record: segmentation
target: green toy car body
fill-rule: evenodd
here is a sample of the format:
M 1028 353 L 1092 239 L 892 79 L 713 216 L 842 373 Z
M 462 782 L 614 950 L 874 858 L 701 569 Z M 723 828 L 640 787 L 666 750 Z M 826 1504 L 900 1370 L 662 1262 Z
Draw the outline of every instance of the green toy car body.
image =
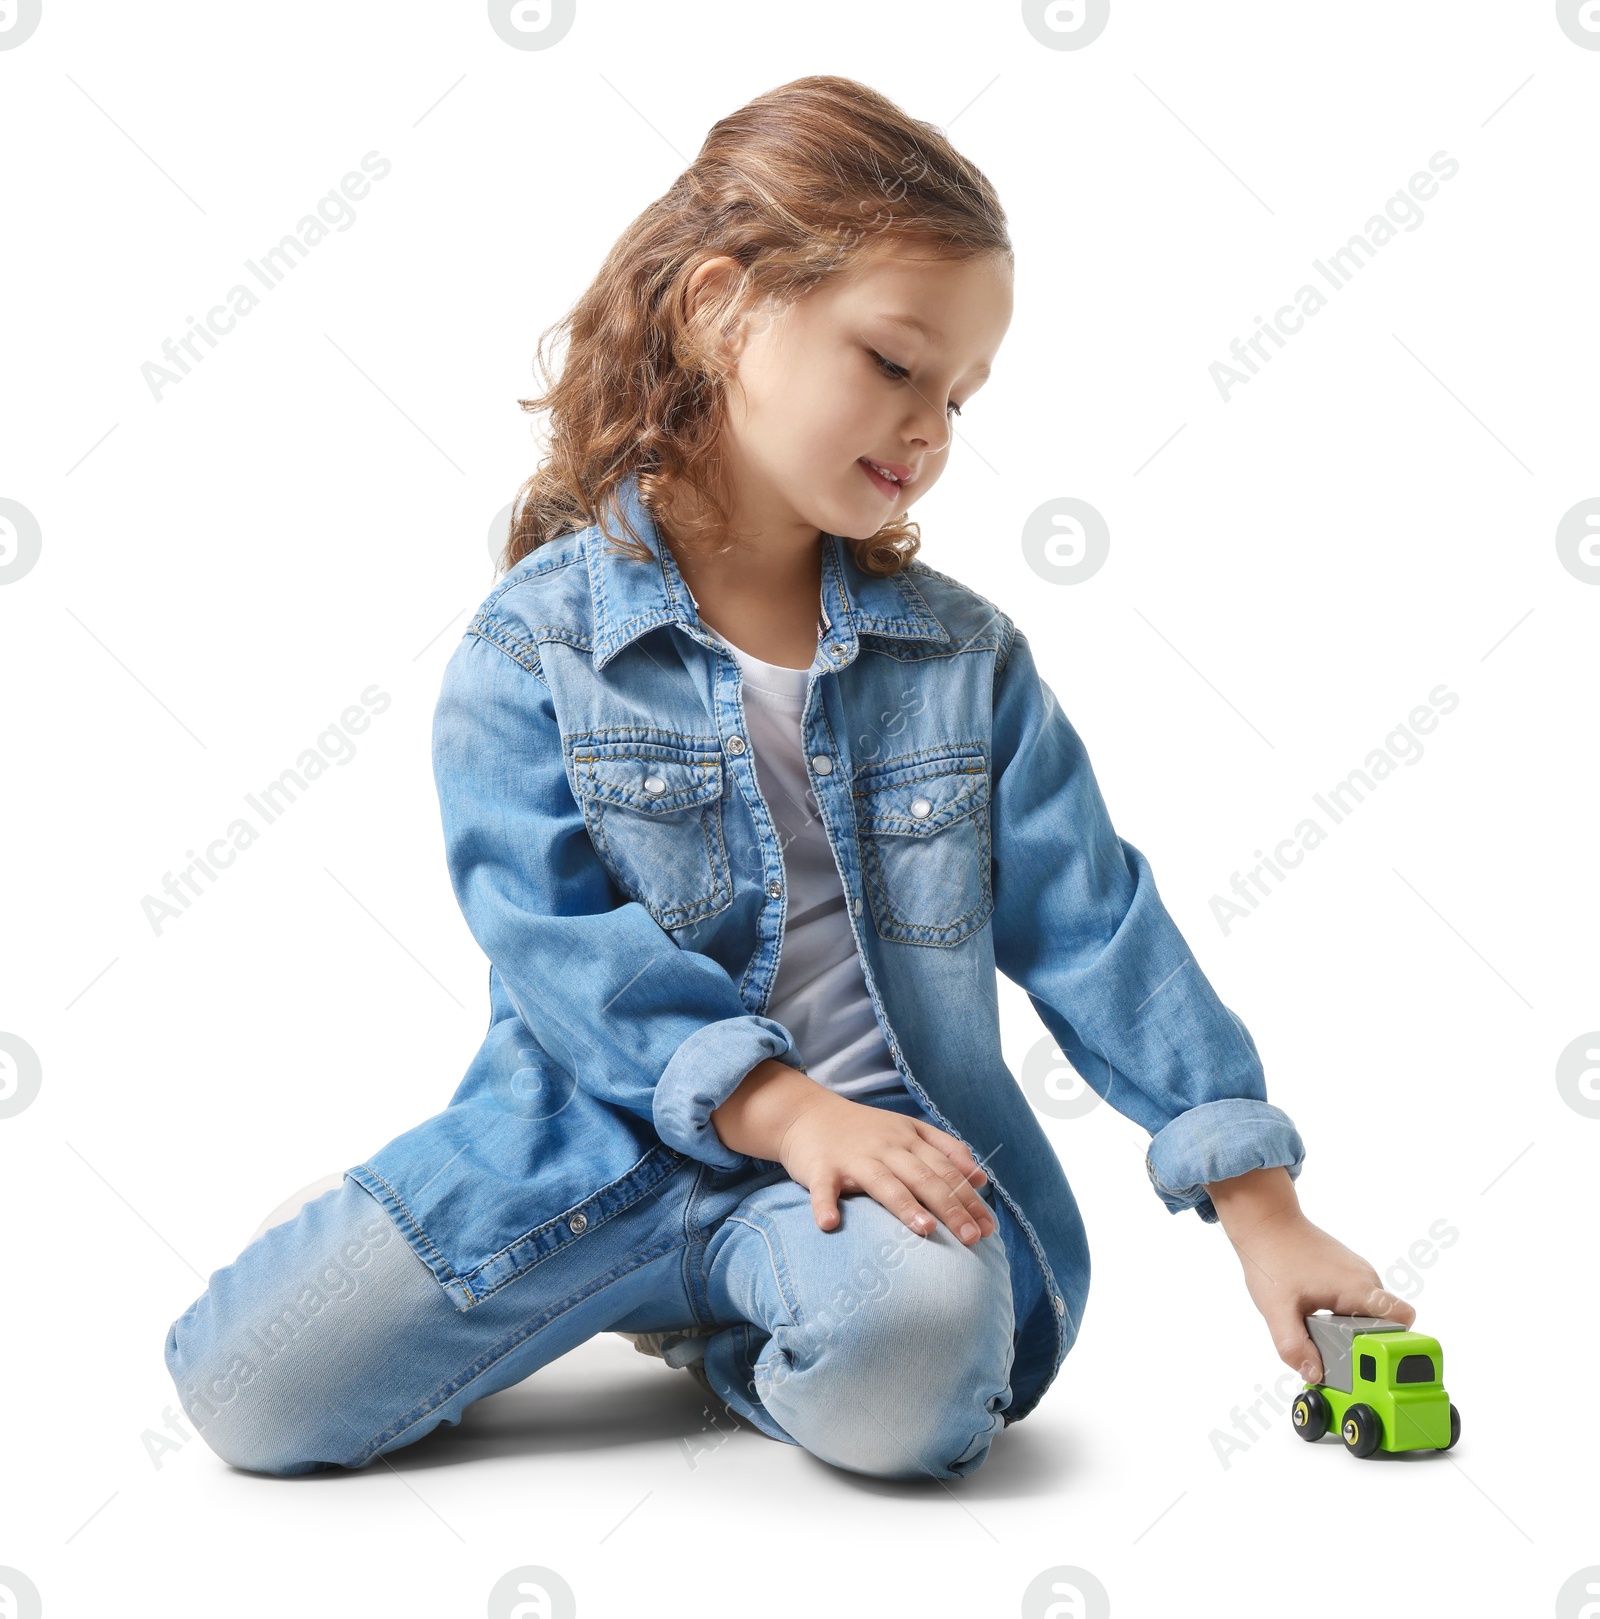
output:
M 1449 1450 L 1459 1439 L 1460 1418 L 1443 1385 L 1442 1354 L 1438 1340 L 1382 1318 L 1317 1314 L 1303 1318 L 1323 1361 L 1323 1382 L 1307 1385 L 1294 1399 L 1291 1418 L 1300 1437 L 1313 1442 L 1335 1431 L 1351 1454 L 1364 1459 L 1379 1451 Z

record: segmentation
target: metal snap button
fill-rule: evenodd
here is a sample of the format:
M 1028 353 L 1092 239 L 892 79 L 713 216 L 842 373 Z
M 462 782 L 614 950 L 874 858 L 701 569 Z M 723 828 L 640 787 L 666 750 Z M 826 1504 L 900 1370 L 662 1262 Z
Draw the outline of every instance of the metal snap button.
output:
M 910 809 L 911 815 L 917 818 L 925 818 L 931 813 L 932 807 L 931 801 L 925 797 L 918 797 L 911 802 Z
M 734 735 L 727 742 L 728 751 L 736 755 L 742 754 L 745 750 L 746 744 L 742 736 Z
M 819 775 L 826 775 L 831 773 L 833 769 L 833 762 L 830 756 L 823 754 L 819 754 L 812 757 L 812 765 Z
M 862 914 L 862 902 L 860 897 L 856 896 L 853 900 L 853 914 L 858 917 Z
M 1064 1302 L 1060 1295 L 1053 1295 L 1053 1300 L 1054 1306 L 1058 1315 L 1063 1315 L 1065 1309 Z
M 782 893 L 782 883 L 775 879 L 768 882 L 766 891 L 770 897 L 780 897 Z
M 659 794 L 665 791 L 666 784 L 662 777 L 655 775 L 646 776 L 643 785 L 646 792 L 653 794 Z
M 569 1229 L 575 1234 L 582 1234 L 587 1228 L 589 1222 L 586 1214 L 580 1211 L 569 1220 Z
M 831 656 L 836 660 L 840 660 L 845 656 L 844 649 L 836 645 L 832 645 L 829 649 Z

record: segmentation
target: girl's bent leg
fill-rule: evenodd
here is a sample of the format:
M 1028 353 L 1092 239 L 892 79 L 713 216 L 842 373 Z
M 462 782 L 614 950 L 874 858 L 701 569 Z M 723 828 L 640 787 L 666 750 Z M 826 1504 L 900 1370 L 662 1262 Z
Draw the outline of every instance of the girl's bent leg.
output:
M 443 1422 L 457 1423 L 468 1405 L 524 1378 L 632 1311 L 684 1312 L 681 1251 L 661 1252 L 695 1179 L 681 1172 L 594 1234 L 604 1242 L 570 1244 L 464 1312 L 459 1310 L 375 1199 L 349 1177 L 252 1241 L 233 1263 L 211 1274 L 207 1291 L 169 1328 L 164 1355 L 187 1415 L 215 1453 L 238 1468 L 281 1475 L 306 1474 L 335 1465 L 356 1468 L 422 1437 Z M 628 1252 L 656 1253 L 650 1262 L 628 1269 Z
M 920 1237 L 870 1197 L 855 1194 L 840 1200 L 841 1224 L 828 1233 L 816 1226 L 808 1190 L 788 1178 L 754 1192 L 731 1213 L 707 1246 L 709 1295 L 720 1320 L 737 1322 L 709 1341 L 706 1374 L 735 1411 L 775 1437 L 788 1439 L 834 1465 L 877 1477 L 964 1477 L 983 1463 L 1009 1403 L 1014 1324 L 1008 1260 L 998 1232 L 965 1248 L 941 1222 L 930 1236 Z

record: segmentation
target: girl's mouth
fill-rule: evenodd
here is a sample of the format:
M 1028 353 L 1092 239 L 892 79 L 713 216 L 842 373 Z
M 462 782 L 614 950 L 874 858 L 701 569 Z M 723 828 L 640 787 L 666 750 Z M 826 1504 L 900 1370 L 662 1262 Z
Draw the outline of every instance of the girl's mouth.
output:
M 889 499 L 897 498 L 903 486 L 904 478 L 909 476 L 909 470 L 873 462 L 862 456 L 857 463 L 875 487 Z

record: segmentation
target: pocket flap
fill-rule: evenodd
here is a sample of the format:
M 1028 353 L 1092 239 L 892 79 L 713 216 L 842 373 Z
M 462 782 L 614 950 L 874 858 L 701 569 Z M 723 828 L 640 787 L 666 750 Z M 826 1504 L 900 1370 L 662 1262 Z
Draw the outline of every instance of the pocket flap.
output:
M 570 744 L 575 786 L 582 796 L 607 803 L 620 804 L 646 814 L 663 814 L 715 801 L 723 794 L 722 761 L 720 751 L 663 743 L 636 741 L 602 741 L 580 738 Z
M 860 828 L 866 832 L 920 836 L 934 833 L 989 803 L 990 783 L 985 757 L 981 749 L 959 747 L 872 764 L 858 773 L 854 794 Z

